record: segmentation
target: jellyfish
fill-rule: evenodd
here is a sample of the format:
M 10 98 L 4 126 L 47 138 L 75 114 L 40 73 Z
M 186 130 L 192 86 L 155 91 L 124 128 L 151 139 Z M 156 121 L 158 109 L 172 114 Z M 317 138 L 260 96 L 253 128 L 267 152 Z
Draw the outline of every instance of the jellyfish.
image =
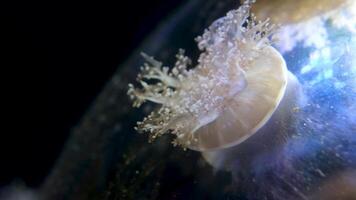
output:
M 271 45 L 270 38 L 276 27 L 269 20 L 259 21 L 250 13 L 251 4 L 255 1 L 245 1 L 239 9 L 228 12 L 226 16 L 215 21 L 204 33 L 196 39 L 201 53 L 196 67 L 188 69 L 191 60 L 184 54 L 184 50 L 179 51 L 175 65 L 171 70 L 155 59 L 143 53 L 143 57 L 148 61 L 141 69 L 138 79 L 142 87 L 138 88 L 129 83 L 128 94 L 133 101 L 133 106 L 138 107 L 147 100 L 159 104 L 158 108 L 138 123 L 136 129 L 140 132 L 148 132 L 151 141 L 164 134 L 169 133 L 175 135 L 174 145 L 178 145 L 187 148 L 200 151 L 213 151 L 235 146 L 243 142 L 268 124 L 274 113 L 280 113 L 276 116 L 284 117 L 279 110 L 289 113 L 296 107 L 300 89 L 298 81 L 293 74 L 289 72 L 283 58 Z

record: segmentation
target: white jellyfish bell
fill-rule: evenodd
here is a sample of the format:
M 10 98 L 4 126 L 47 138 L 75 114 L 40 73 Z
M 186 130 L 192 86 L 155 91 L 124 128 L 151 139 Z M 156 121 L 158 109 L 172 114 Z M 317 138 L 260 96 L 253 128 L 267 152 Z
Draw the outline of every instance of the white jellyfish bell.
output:
M 158 108 L 136 125 L 139 132 L 147 132 L 152 140 L 163 134 L 168 133 L 176 135 L 173 144 L 203 152 L 204 158 L 214 166 L 220 164 L 218 160 L 224 157 L 228 159 L 228 152 L 233 152 L 241 146 L 252 145 L 246 148 L 257 149 L 264 144 L 271 144 L 270 138 L 283 137 L 278 129 L 284 128 L 292 113 L 296 111 L 303 95 L 297 79 L 287 68 L 284 60 L 278 51 L 271 46 L 270 37 L 276 27 L 267 20 L 258 22 L 255 17 L 249 13 L 250 8 L 253 1 L 246 1 L 239 9 L 228 12 L 226 16 L 216 21 L 207 29 L 203 35 L 197 38 L 198 46 L 202 52 L 195 68 L 187 70 L 190 59 L 183 55 L 184 51 L 179 52 L 175 66 L 171 70 L 152 58 L 144 54 L 144 56 L 148 62 L 141 68 L 141 72 L 138 76 L 141 87 L 137 89 L 130 83 L 128 94 L 134 102 L 133 106 L 138 107 L 147 100 L 159 104 Z M 153 84 L 149 84 L 147 80 L 156 80 Z

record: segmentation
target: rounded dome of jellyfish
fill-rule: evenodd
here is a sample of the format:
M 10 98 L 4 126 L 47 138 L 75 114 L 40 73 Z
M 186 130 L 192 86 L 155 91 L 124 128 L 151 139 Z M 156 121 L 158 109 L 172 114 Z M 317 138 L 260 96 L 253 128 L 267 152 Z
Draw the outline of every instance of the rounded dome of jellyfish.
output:
M 233 51 L 227 62 L 221 61 L 221 57 L 217 57 L 218 65 L 209 57 L 231 41 L 239 41 L 241 33 L 229 37 L 231 33 L 228 24 L 229 16 L 216 21 L 198 41 L 201 49 L 208 51 L 199 59 L 201 65 L 190 71 L 185 66 L 191 62 L 181 53 L 177 55 L 178 62 L 171 72 L 166 68 L 161 69 L 161 64 L 152 58 L 145 56 L 151 66 L 147 65 L 139 77 L 149 79 L 159 79 L 166 85 L 164 89 L 159 83 L 154 89 L 145 82 L 141 82 L 144 91 L 135 89 L 132 85 L 129 92 L 135 100 L 137 107 L 146 99 L 165 105 L 161 99 L 157 99 L 153 92 L 158 92 L 158 96 L 167 98 L 171 101 L 181 95 L 181 91 L 177 92 L 175 81 L 178 80 L 189 85 L 193 82 L 195 88 L 207 80 L 199 75 L 208 76 L 209 80 L 220 81 L 221 74 L 231 85 L 218 82 L 223 87 L 214 87 L 198 88 L 197 94 L 180 97 L 167 109 L 163 106 L 138 125 L 138 129 L 150 132 L 154 138 L 170 130 L 177 136 L 175 144 L 202 151 L 203 157 L 217 170 L 230 170 L 237 188 L 243 186 L 242 190 L 250 198 L 264 197 L 275 199 L 289 199 L 318 198 L 317 190 L 326 190 L 336 177 L 355 173 L 356 157 L 355 153 L 356 141 L 354 134 L 356 130 L 355 101 L 356 65 L 355 60 L 356 42 L 354 33 L 355 22 L 353 17 L 345 17 L 353 14 L 354 5 L 349 1 L 339 2 L 341 6 L 337 8 L 333 3 L 324 3 L 320 10 L 311 9 L 307 1 L 300 1 L 305 7 L 301 13 L 311 11 L 310 15 L 303 14 L 303 18 L 294 18 L 281 24 L 281 31 L 276 34 L 279 40 L 275 45 L 282 52 L 288 68 L 297 78 L 288 71 L 282 58 L 270 47 L 265 48 L 267 52 L 253 54 L 254 63 L 243 60 L 246 54 L 255 50 L 249 45 L 238 52 L 244 57 L 236 58 L 237 52 Z M 273 89 L 263 78 L 273 80 L 273 74 L 277 74 L 282 80 L 273 82 L 279 87 Z M 185 115 L 195 111 L 180 110 L 185 104 L 190 108 L 197 108 L 198 115 Z M 222 101 L 200 94 L 206 91 L 212 91 L 213 96 L 223 97 Z M 197 101 L 201 99 L 218 102 L 205 110 L 206 103 Z M 231 109 L 230 105 L 238 99 L 238 104 L 247 110 Z M 171 108 L 178 105 L 179 109 L 172 109 L 183 115 L 163 118 L 173 113 Z M 259 99 L 250 95 L 253 90 L 265 97 Z M 236 67 L 236 77 L 229 76 L 231 66 Z M 211 41 L 211 35 L 216 33 L 224 36 Z M 261 103 L 270 108 L 263 112 L 257 112 L 265 109 L 258 107 Z M 182 88 L 189 92 L 195 89 L 183 84 Z M 238 98 L 246 94 L 250 97 L 246 102 Z M 219 80 L 214 80 L 210 73 L 219 74 Z M 231 26 L 235 29 L 245 30 L 241 22 L 239 27 Z M 248 3 L 235 13 L 241 12 L 249 6 Z M 248 122 L 252 124 L 244 131 L 243 126 Z M 251 73 L 248 69 L 256 70 L 263 73 Z M 200 106 L 189 104 L 191 99 Z M 235 134 L 239 136 L 228 138 L 224 133 L 230 136 Z M 157 113 L 161 118 L 156 122 Z M 252 46 L 259 44 L 253 40 Z M 256 77 L 247 78 L 252 74 Z M 235 17 L 232 12 L 229 17 Z M 251 88 L 255 82 L 257 86 Z M 263 88 L 264 84 L 270 87 Z M 245 46 L 238 44 L 239 48 Z M 230 116 L 225 114 L 231 112 Z M 184 103 L 179 102 L 183 99 Z

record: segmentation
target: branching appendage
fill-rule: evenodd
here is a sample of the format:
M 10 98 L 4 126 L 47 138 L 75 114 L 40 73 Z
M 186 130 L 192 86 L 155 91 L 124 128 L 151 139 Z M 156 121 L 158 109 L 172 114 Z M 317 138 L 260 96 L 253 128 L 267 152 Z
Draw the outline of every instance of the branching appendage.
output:
M 136 129 L 140 132 L 145 132 L 149 133 L 151 141 L 163 134 L 168 132 L 176 135 L 176 140 L 172 143 L 185 147 L 189 147 L 192 143 L 199 142 L 194 132 L 201 127 L 215 120 L 224 110 L 225 104 L 246 87 L 244 72 L 249 62 L 255 58 L 264 47 L 270 45 L 269 37 L 273 32 L 275 27 L 269 23 L 269 20 L 262 21 L 257 21 L 255 17 L 250 15 L 249 10 L 254 0 L 247 0 L 239 9 L 228 12 L 226 16 L 215 21 L 204 33 L 196 39 L 199 48 L 202 52 L 198 60 L 198 65 L 193 69 L 188 70 L 187 67 L 191 62 L 189 58 L 184 55 L 184 50 L 180 50 L 176 56 L 177 60 L 172 69 L 162 66 L 162 63 L 149 56 L 142 54 L 147 62 L 141 68 L 141 72 L 137 78 L 141 87 L 135 88 L 133 84 L 129 84 L 128 94 L 133 101 L 133 106 L 138 107 L 147 100 L 159 104 L 158 108 L 138 123 Z
M 168 67 L 162 67 L 162 63 L 149 56 L 144 53 L 141 54 L 147 62 L 141 68 L 141 73 L 137 75 L 137 79 L 140 83 L 143 89 L 137 89 L 130 83 L 128 93 L 131 99 L 134 100 L 133 107 L 139 107 L 147 100 L 163 105 L 166 104 L 173 95 L 175 90 L 180 87 L 180 82 L 183 80 L 187 73 L 187 65 L 191 62 L 189 58 L 184 55 L 184 50 L 180 50 L 177 56 L 177 61 L 175 65 L 170 72 Z M 156 80 L 159 82 L 153 85 L 149 84 L 144 80 Z
M 177 60 L 174 67 L 170 71 L 168 67 L 162 67 L 162 63 L 143 53 L 141 54 L 147 62 L 141 68 L 141 72 L 137 77 L 138 81 L 141 85 L 141 89 L 133 87 L 133 84 L 129 84 L 128 94 L 133 101 L 133 107 L 140 107 L 146 100 L 162 105 L 159 109 L 152 112 L 151 114 L 144 118 L 142 122 L 138 122 L 135 129 L 141 132 L 146 132 L 150 133 L 150 141 L 151 141 L 173 128 L 173 121 L 179 114 L 188 112 L 184 106 L 182 107 L 176 104 L 180 97 L 180 91 L 183 87 L 182 83 L 189 77 L 189 72 L 186 67 L 191 63 L 190 59 L 184 55 L 184 50 L 181 49 L 176 56 Z M 150 84 L 146 82 L 150 80 L 154 80 L 158 82 L 155 84 Z

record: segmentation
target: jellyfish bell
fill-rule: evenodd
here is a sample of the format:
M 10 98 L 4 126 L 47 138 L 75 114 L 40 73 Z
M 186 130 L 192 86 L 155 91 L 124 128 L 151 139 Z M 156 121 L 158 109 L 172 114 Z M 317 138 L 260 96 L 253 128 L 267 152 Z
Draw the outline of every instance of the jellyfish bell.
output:
M 268 154 L 278 150 L 279 147 L 285 143 L 287 139 L 293 132 L 295 124 L 294 122 L 299 109 L 306 105 L 307 100 L 300 84 L 296 77 L 291 72 L 287 71 L 284 77 L 285 83 L 279 83 L 279 92 L 276 88 L 268 87 L 274 95 L 274 100 L 271 95 L 270 102 L 266 101 L 260 96 L 250 102 L 254 104 L 249 103 L 244 105 L 248 105 L 251 107 L 242 107 L 247 113 L 241 113 L 238 117 L 249 120 L 256 115 L 262 119 L 261 121 L 256 123 L 257 125 L 249 131 L 236 127 L 236 123 L 231 127 L 228 133 L 242 136 L 229 145 L 221 145 L 227 148 L 211 149 L 202 152 L 202 155 L 207 162 L 216 169 L 221 170 L 233 171 L 236 163 L 239 163 L 239 167 L 251 167 L 251 166 L 256 158 L 264 154 Z M 224 119 L 232 121 L 234 118 L 225 117 Z
M 201 151 L 208 151 L 230 147 L 234 146 L 246 140 L 269 122 L 273 114 L 279 109 L 292 111 L 297 105 L 297 102 L 291 103 L 289 96 L 300 92 L 298 81 L 293 74 L 289 72 L 283 59 L 279 53 L 272 47 L 267 47 L 247 66 L 245 71 L 246 87 L 226 103 L 223 110 L 215 120 L 201 127 L 193 133 L 197 136 L 197 142 L 190 145 L 189 148 Z M 279 106 L 282 101 L 287 101 L 288 106 Z
M 138 122 L 136 130 L 149 133 L 150 139 L 153 140 L 163 134 L 169 133 L 174 134 L 177 138 L 172 142 L 183 147 L 203 152 L 214 152 L 218 154 L 219 150 L 241 145 L 270 124 L 275 124 L 281 117 L 288 118 L 281 113 L 288 115 L 296 105 L 295 100 L 300 91 L 297 79 L 289 72 L 281 55 L 272 47 L 269 39 L 275 28 L 268 20 L 258 21 L 253 17 L 249 18 L 249 11 L 253 0 L 244 3 L 239 9 L 228 12 L 226 16 L 215 21 L 203 34 L 197 38 L 198 46 L 202 52 L 198 60 L 198 65 L 189 71 L 186 66 L 190 64 L 190 59 L 184 55 L 182 49 L 177 55 L 177 61 L 174 67 L 170 70 L 155 59 L 144 54 L 147 63 L 142 67 L 138 78 L 142 88 L 137 88 L 130 84 L 128 93 L 134 102 L 134 106 L 138 107 L 147 100 L 159 104 L 158 108 L 145 118 L 142 122 Z M 153 79 L 159 83 L 149 84 L 149 80 Z
M 193 147 L 193 149 L 200 150 L 204 159 L 217 170 L 223 170 L 232 171 L 236 162 L 241 167 L 251 167 L 258 156 L 272 152 L 276 150 L 283 144 L 292 132 L 294 124 L 295 116 L 300 108 L 306 105 L 307 100 L 303 92 L 301 85 L 297 79 L 287 68 L 283 58 L 274 48 L 269 48 L 265 53 L 255 60 L 251 66 L 251 71 L 246 71 L 247 83 L 247 87 L 232 100 L 236 102 L 231 102 L 224 113 L 216 120 L 197 131 L 197 135 L 201 133 L 199 147 Z M 262 67 L 263 71 L 259 71 Z

